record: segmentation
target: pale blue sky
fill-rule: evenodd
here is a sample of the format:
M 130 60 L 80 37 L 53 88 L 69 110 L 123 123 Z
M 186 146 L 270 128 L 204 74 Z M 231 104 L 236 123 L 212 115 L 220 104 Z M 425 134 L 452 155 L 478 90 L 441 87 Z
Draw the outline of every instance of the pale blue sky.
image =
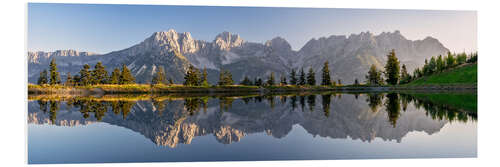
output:
M 60 49 L 74 49 L 80 51 L 88 51 L 102 53 L 124 49 L 142 41 L 156 31 L 165 31 L 172 28 L 179 32 L 190 32 L 194 38 L 208 41 L 212 41 L 219 32 L 226 31 L 239 34 L 245 41 L 264 42 L 278 36 L 285 38 L 292 46 L 296 50 L 300 49 L 309 39 L 335 35 L 346 35 L 369 31 L 376 34 L 384 32 L 399 30 L 407 38 L 413 40 L 422 39 L 428 36 L 435 37 L 451 50 L 456 52 L 477 50 L 477 13 L 473 11 L 445 11 L 411 10 L 355 9 L 281 8 L 227 7 L 185 6 L 146 5 L 59 4 L 28 3 L 28 51 L 52 51 Z

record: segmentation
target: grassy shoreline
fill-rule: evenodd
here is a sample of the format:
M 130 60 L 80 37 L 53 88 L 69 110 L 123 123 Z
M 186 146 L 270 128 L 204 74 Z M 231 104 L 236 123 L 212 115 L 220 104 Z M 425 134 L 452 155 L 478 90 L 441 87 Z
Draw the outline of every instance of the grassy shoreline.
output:
M 205 94 L 220 93 L 233 93 L 237 94 L 244 93 L 269 93 L 292 92 L 322 92 L 326 91 L 349 92 L 375 92 L 398 91 L 437 91 L 441 90 L 452 91 L 473 90 L 477 90 L 477 84 L 459 84 L 437 85 L 419 85 L 377 86 L 357 85 L 335 86 L 293 86 L 289 85 L 285 86 L 263 86 L 265 87 L 236 85 L 226 86 L 211 86 L 207 87 L 199 86 L 168 85 L 164 85 L 134 84 L 126 85 L 103 85 L 81 86 L 66 86 L 58 85 L 54 86 L 46 85 L 36 85 L 28 84 L 28 94 L 32 95 L 36 94 L 69 95 L 94 95 L 117 94 L 133 94 L 156 93 L 160 94 L 169 93 L 201 93 Z

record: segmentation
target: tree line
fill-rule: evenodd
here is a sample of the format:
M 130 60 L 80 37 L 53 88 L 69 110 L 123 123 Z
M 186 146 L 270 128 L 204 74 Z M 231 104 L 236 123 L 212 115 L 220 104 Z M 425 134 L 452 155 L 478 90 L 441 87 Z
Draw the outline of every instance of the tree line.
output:
M 72 76 L 69 71 L 66 76 L 66 81 L 63 85 L 70 86 L 83 86 L 103 84 L 131 84 L 135 83 L 135 79 L 126 65 L 122 65 L 121 71 L 119 68 L 114 68 L 110 75 L 109 74 L 102 62 L 97 62 L 93 69 L 87 64 L 83 65 L 83 68 L 79 72 L 79 74 Z M 59 72 L 57 72 L 57 67 L 56 60 L 52 59 L 49 65 L 49 71 L 45 70 L 41 71 L 37 83 L 37 84 L 42 85 L 46 84 L 53 85 L 58 85 L 62 83 Z
M 448 52 L 446 56 L 439 55 L 437 58 L 433 56 L 428 62 L 427 58 L 423 67 L 414 69 L 413 74 L 408 73 L 406 65 L 404 63 L 401 67 L 399 61 L 393 48 L 387 56 L 387 61 L 383 71 L 378 70 L 375 65 L 371 65 L 370 69 L 365 77 L 368 85 L 382 85 L 386 83 L 391 85 L 404 84 L 408 83 L 421 77 L 428 76 L 433 74 L 442 72 L 448 69 L 453 68 L 466 63 L 477 63 L 477 52 L 468 54 L 464 53 L 459 53 L 459 54 Z

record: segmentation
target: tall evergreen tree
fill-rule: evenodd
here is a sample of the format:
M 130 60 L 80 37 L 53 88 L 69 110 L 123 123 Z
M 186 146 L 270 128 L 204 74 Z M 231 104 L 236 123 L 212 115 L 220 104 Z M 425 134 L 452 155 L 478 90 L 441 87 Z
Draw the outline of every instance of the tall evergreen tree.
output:
M 258 86 L 262 86 L 263 84 L 263 82 L 261 78 L 255 78 L 255 84 L 253 85 Z
M 204 68 L 202 73 L 201 84 L 203 86 L 209 86 L 208 79 L 207 80 L 208 73 L 207 75 L 207 70 L 208 69 Z
M 268 86 L 273 86 L 275 83 L 274 71 L 273 73 L 272 71 L 266 83 Z
M 233 83 L 232 74 L 227 70 L 225 70 L 221 69 L 219 79 L 218 85 L 232 85 Z
M 442 55 L 439 55 L 436 61 L 437 71 L 441 72 L 442 71 L 445 69 L 445 63 L 442 57 Z
M 79 85 L 81 85 L 86 86 L 91 84 L 91 72 L 89 71 L 90 67 L 88 64 L 86 64 L 82 67 L 84 68 L 80 70 L 80 74 Z
M 199 86 L 201 85 L 200 80 L 200 75 L 199 70 L 192 65 L 190 65 L 185 75 L 184 80 L 185 80 L 184 85 L 191 86 Z
M 325 86 L 330 85 L 331 85 L 331 79 L 330 75 L 329 66 L 328 68 L 329 64 L 327 60 L 324 64 L 324 66 L 322 70 L 322 80 L 321 85 Z
M 47 70 L 42 70 L 44 71 L 40 72 L 40 75 L 38 79 L 37 84 L 40 85 L 47 84 L 48 82 L 48 77 Z
M 291 69 L 293 70 L 290 72 L 290 84 L 293 85 L 297 85 L 298 82 L 297 81 L 296 73 L 295 69 Z
M 430 61 L 429 62 L 428 68 L 429 72 L 429 74 L 432 74 L 437 71 L 437 63 L 435 57 L 431 57 Z
M 401 79 L 400 83 L 405 84 L 403 83 L 408 83 L 410 80 L 410 76 L 407 71 L 406 66 L 404 63 L 401 68 L 400 79 Z
M 119 83 L 122 84 L 131 84 L 135 83 L 135 78 L 133 76 L 130 71 L 124 63 L 122 66 L 121 76 L 120 74 L 120 79 Z
M 454 57 L 451 53 L 452 52 L 448 52 L 447 54 L 446 61 L 446 68 L 451 68 L 455 66 L 456 65 L 456 61 Z
M 78 85 L 82 85 L 80 80 L 80 76 L 78 75 L 74 75 L 73 78 L 73 83 L 75 86 Z
M 341 79 L 338 79 L 337 83 L 339 86 L 343 86 L 342 85 Z
M 313 86 L 316 84 L 315 75 L 315 73 L 313 69 L 311 68 L 310 67 L 307 75 L 307 84 Z
M 74 84 L 73 77 L 72 77 L 70 72 L 67 72 L 67 78 L 65 84 L 67 86 L 74 86 Z
M 104 65 L 99 60 L 95 66 L 93 71 L 92 72 L 92 81 L 91 79 L 92 84 L 104 84 L 108 83 L 107 80 L 108 76 L 108 72 L 106 70 Z
M 114 69 L 111 74 L 109 81 L 110 84 L 120 84 L 120 79 L 121 73 L 119 69 L 120 68 L 114 68 Z
M 357 78 L 356 78 L 354 82 L 354 85 L 359 85 L 359 82 Z
M 400 67 L 399 62 L 397 57 L 396 56 L 394 48 L 387 56 L 387 62 L 385 66 L 385 70 L 386 82 L 389 84 L 394 85 L 398 84 L 399 79 L 400 77 L 399 72 L 400 74 Z
M 281 86 L 284 86 L 288 84 L 287 81 L 286 76 L 282 74 L 281 76 L 280 83 Z
M 303 69 L 304 68 L 301 68 L 299 76 L 299 81 L 298 85 L 305 85 L 306 83 L 305 73 Z
M 158 69 L 158 72 L 156 72 L 152 79 L 152 84 L 164 84 L 166 83 L 166 79 L 164 69 L 161 65 Z
M 370 69 L 367 75 L 365 76 L 367 80 L 367 84 L 372 85 L 382 85 L 383 83 L 383 81 L 382 76 L 380 71 L 378 70 L 377 69 L 375 65 L 371 65 Z
M 247 77 L 249 76 L 245 76 L 243 80 L 243 81 L 239 84 L 247 86 L 252 85 L 252 81 L 249 81 L 251 80 Z
M 49 66 L 50 79 L 49 84 L 52 85 L 59 84 L 61 83 L 61 79 L 59 73 L 58 71 L 57 73 L 57 67 L 56 60 L 53 58 L 50 63 Z

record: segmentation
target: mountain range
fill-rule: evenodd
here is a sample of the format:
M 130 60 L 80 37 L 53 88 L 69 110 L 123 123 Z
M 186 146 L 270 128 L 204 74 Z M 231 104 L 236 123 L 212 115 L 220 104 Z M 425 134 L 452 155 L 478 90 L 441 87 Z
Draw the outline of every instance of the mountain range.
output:
M 67 71 L 76 75 L 85 63 L 94 66 L 99 60 L 106 66 L 108 71 L 125 64 L 132 72 L 138 83 L 149 83 L 159 67 L 164 67 L 167 77 L 178 83 L 182 83 L 184 74 L 189 66 L 193 65 L 200 69 L 206 68 L 208 72 L 208 81 L 214 85 L 217 81 L 221 69 L 228 70 L 232 73 L 233 79 L 237 82 L 243 80 L 244 76 L 266 78 L 273 71 L 277 77 L 281 75 L 288 75 L 291 69 L 307 69 L 312 67 L 316 73 L 317 80 L 320 80 L 320 71 L 325 61 L 329 61 L 329 66 L 333 80 L 341 79 L 343 83 L 352 83 L 356 78 L 363 82 L 370 65 L 375 64 L 378 68 L 382 69 L 388 53 L 393 48 L 402 64 L 406 64 L 410 72 L 416 67 L 422 66 L 425 59 L 435 56 L 446 54 L 449 50 L 435 38 L 427 37 L 422 40 L 407 40 L 399 31 L 389 32 L 384 32 L 378 35 L 367 32 L 356 34 L 324 37 L 310 39 L 300 50 L 293 50 L 290 44 L 283 37 L 276 37 L 263 43 L 250 42 L 246 41 L 238 35 L 228 32 L 223 32 L 217 35 L 213 41 L 207 41 L 194 39 L 189 32 L 179 33 L 172 29 L 166 31 L 156 32 L 140 43 L 125 49 L 104 54 L 99 54 L 88 52 L 80 52 L 73 50 L 60 50 L 53 52 L 28 52 L 28 82 L 35 84 L 40 72 L 44 69 L 48 69 L 48 65 L 51 59 L 55 58 L 63 79 Z

